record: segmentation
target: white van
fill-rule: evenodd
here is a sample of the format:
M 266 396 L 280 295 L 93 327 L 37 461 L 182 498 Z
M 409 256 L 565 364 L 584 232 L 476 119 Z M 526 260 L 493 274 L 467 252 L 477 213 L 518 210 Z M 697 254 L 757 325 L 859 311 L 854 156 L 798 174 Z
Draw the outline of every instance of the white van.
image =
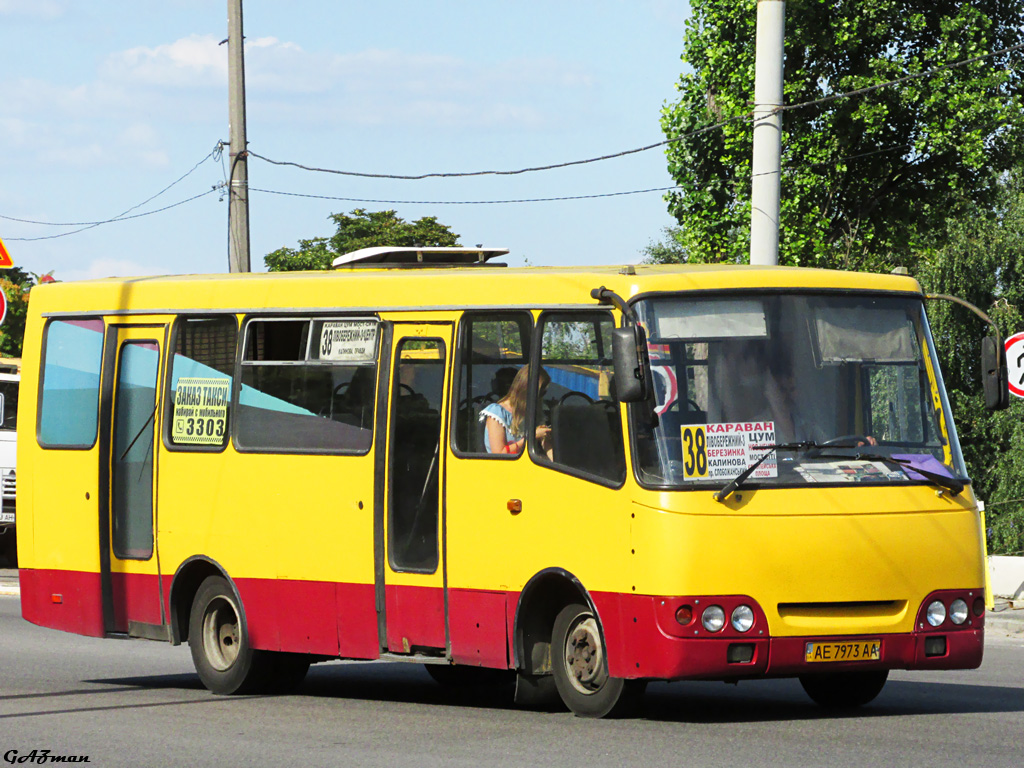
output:
M 2 479 L 2 508 L 0 508 L 0 563 L 4 563 L 7 567 L 16 567 L 17 557 L 15 524 L 17 411 L 20 377 L 20 358 L 0 358 L 0 479 Z

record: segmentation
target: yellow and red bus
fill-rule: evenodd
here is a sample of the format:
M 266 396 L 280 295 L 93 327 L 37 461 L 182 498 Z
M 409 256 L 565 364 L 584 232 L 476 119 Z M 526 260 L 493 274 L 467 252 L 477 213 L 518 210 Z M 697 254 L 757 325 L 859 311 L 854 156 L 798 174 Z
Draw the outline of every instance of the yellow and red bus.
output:
M 604 716 L 634 704 L 648 680 L 729 680 L 797 676 L 811 697 L 825 706 L 860 706 L 878 695 L 890 669 L 971 669 L 981 664 L 985 613 L 983 532 L 936 358 L 919 284 L 906 276 L 721 265 L 503 269 L 486 250 L 375 249 L 340 259 L 332 272 L 153 277 L 50 284 L 33 289 L 24 348 L 18 465 L 18 540 L 23 616 L 34 624 L 97 637 L 132 637 L 189 644 L 202 683 L 216 693 L 284 689 L 300 683 L 310 663 L 338 658 L 419 661 L 442 683 L 475 674 L 514 677 L 516 702 L 538 706 L 557 698 L 579 715 Z M 489 453 L 480 411 L 505 397 L 511 374 L 530 365 L 525 436 L 550 426 L 548 446 L 529 438 L 522 453 Z

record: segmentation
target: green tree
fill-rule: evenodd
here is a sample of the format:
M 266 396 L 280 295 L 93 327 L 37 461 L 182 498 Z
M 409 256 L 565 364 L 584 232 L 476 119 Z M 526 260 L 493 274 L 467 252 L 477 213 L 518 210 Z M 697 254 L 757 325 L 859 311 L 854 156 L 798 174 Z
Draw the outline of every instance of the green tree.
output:
M 967 310 L 944 301 L 928 302 L 928 312 L 966 461 L 977 495 L 988 502 L 989 550 L 996 553 L 1024 553 L 1024 400 L 1012 396 L 1009 410 L 993 413 L 984 410 L 981 394 L 979 356 L 982 336 L 990 330 Z M 974 205 L 949 221 L 936 248 L 926 253 L 920 264 L 919 280 L 926 291 L 959 296 L 982 308 L 995 320 L 1003 336 L 1024 330 L 1024 171 L 1019 170 L 996 181 L 996 202 L 989 207 Z
M 458 236 L 449 226 L 439 223 L 435 217 L 424 217 L 410 223 L 398 216 L 394 210 L 372 212 L 355 208 L 350 214 L 332 214 L 329 218 L 337 225 L 334 236 L 300 240 L 298 249 L 283 247 L 265 256 L 264 261 L 269 271 L 328 270 L 337 256 L 363 248 L 379 246 L 433 246 L 446 247 L 459 245 Z
M 7 305 L 6 315 L 0 329 L 0 357 L 20 357 L 23 345 L 29 293 L 36 280 L 35 276 L 15 266 L 0 271 L 0 288 L 4 293 Z
M 682 243 L 683 237 L 681 227 L 664 227 L 662 231 L 663 237 L 662 241 L 653 241 L 643 248 L 641 252 L 648 263 L 681 263 L 689 261 L 687 251 Z
M 964 203 L 987 205 L 994 199 L 997 174 L 1014 166 L 1024 132 L 1020 51 L 942 70 L 945 65 L 1007 48 L 1024 41 L 1024 5 L 1000 0 L 789 0 L 786 12 L 784 101 L 791 106 L 938 68 L 938 73 L 860 95 L 787 111 L 783 115 L 783 155 L 780 264 L 884 270 L 921 251 L 952 209 Z M 755 0 L 690 0 L 692 14 L 685 37 L 683 60 L 692 68 L 679 82 L 680 99 L 663 110 L 661 127 L 669 138 L 686 136 L 667 147 L 668 169 L 680 188 L 668 196 L 669 209 L 681 226 L 675 241 L 689 262 L 746 261 L 748 253 L 752 139 L 751 113 L 754 81 Z M 672 260 L 679 254 L 673 250 L 648 255 Z M 725 120 L 723 127 L 690 133 Z

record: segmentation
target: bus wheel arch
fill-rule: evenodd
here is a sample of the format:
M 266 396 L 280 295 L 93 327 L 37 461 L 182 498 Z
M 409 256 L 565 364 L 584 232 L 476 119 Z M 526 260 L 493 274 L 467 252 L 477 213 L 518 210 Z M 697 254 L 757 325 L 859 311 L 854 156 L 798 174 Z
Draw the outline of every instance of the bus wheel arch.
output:
M 517 671 L 516 703 L 527 707 L 549 709 L 561 704 L 579 716 L 600 717 L 629 714 L 643 694 L 644 682 L 610 677 L 608 673 L 607 646 L 600 616 L 587 591 L 576 577 L 562 569 L 551 568 L 536 574 L 522 591 L 516 613 L 514 640 L 514 658 Z M 592 667 L 583 684 L 574 674 L 580 671 L 584 654 L 590 654 L 586 660 Z
M 178 568 L 172 580 L 169 601 L 172 636 L 172 644 L 177 645 L 188 641 L 191 610 L 198 590 L 207 577 L 220 576 L 230 583 L 240 606 L 241 602 L 233 583 L 223 567 L 211 559 L 203 556 L 194 556 L 185 560 Z
M 569 572 L 559 568 L 548 568 L 534 575 L 522 590 L 517 604 L 514 625 L 514 636 L 513 658 L 516 669 L 531 675 L 548 675 L 552 674 L 551 635 L 557 614 L 568 604 L 583 602 L 593 608 L 589 595 L 578 579 Z

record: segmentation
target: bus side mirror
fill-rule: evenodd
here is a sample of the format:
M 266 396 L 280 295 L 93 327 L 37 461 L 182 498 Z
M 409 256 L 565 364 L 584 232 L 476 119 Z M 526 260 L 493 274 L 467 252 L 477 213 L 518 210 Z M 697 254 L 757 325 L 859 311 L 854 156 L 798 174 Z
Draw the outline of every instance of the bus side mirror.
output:
M 1008 408 L 1009 404 L 1008 373 L 1003 346 L 1000 340 L 993 336 L 987 336 L 982 339 L 981 359 L 983 388 L 985 399 L 985 405 L 988 410 L 1000 410 Z
M 626 326 L 612 330 L 612 354 L 614 373 L 615 395 L 618 401 L 627 403 L 646 401 L 651 393 L 651 375 L 645 330 L 639 325 Z

